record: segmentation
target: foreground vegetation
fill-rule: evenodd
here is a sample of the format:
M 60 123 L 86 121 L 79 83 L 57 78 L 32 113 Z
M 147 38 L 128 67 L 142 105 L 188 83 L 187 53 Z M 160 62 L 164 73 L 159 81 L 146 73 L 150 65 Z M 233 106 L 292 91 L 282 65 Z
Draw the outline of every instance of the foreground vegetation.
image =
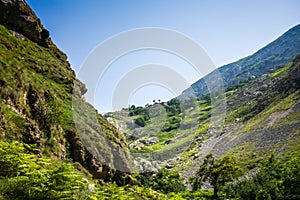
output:
M 203 198 L 211 196 L 211 192 L 207 191 L 195 192 L 191 192 L 183 191 L 183 185 L 180 181 L 176 183 L 171 180 L 180 180 L 178 175 L 169 177 L 165 176 L 167 172 L 161 172 L 161 177 L 159 174 L 155 179 L 151 181 L 151 187 L 143 186 L 139 180 L 134 185 L 118 186 L 114 183 L 101 184 L 91 178 L 90 174 L 78 164 L 70 162 L 64 162 L 47 158 L 40 158 L 33 153 L 38 149 L 31 146 L 18 142 L 0 142 L 0 199 L 70 199 L 175 199 L 181 199 L 199 197 Z M 178 186 L 177 184 L 181 184 L 180 193 L 168 192 Z M 162 187 L 164 179 L 169 186 Z M 152 190 L 157 189 L 157 191 Z
M 75 163 L 58 161 L 48 158 L 39 158 L 33 152 L 37 150 L 33 147 L 19 142 L 0 142 L 0 199 L 175 199 L 222 199 L 226 198 L 235 199 L 282 199 L 295 200 L 300 198 L 300 191 L 298 187 L 300 184 L 300 155 L 295 155 L 288 162 L 280 163 L 272 156 L 261 163 L 259 172 L 248 179 L 240 179 L 239 181 L 231 182 L 237 179 L 238 167 L 232 158 L 226 157 L 216 161 L 211 154 L 207 156 L 204 162 L 199 168 L 197 176 L 193 178 L 193 191 L 187 191 L 183 184 L 180 176 L 168 170 L 161 170 L 154 177 L 147 179 L 138 176 L 135 184 L 120 187 L 113 183 L 101 185 L 97 181 L 92 179 L 88 172 Z M 209 190 L 201 190 L 201 186 L 206 180 L 214 187 L 215 191 Z

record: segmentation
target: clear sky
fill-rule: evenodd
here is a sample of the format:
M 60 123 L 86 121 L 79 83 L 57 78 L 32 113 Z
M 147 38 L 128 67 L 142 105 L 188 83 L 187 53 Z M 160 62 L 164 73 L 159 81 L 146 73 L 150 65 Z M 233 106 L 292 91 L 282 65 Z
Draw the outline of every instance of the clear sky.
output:
M 233 0 L 127 0 L 49 0 L 45 1 L 37 0 L 26 0 L 40 18 L 44 26 L 49 30 L 52 40 L 67 54 L 73 69 L 78 73 L 80 67 L 93 49 L 108 38 L 121 32 L 136 28 L 151 27 L 160 27 L 177 31 L 186 35 L 195 41 L 206 51 L 217 67 L 230 63 L 255 52 L 278 37 L 286 31 L 300 22 L 300 0 L 253 0 L 249 1 Z M 111 72 L 116 75 L 104 77 L 100 82 L 99 89 L 95 95 L 95 106 L 102 112 L 106 112 L 112 109 L 111 102 L 112 91 L 122 75 L 138 65 L 154 62 L 164 63 L 169 66 L 175 65 L 175 70 L 184 75 L 190 85 L 201 77 L 194 72 L 188 64 L 162 52 L 148 52 L 138 52 L 134 55 L 128 55 L 114 63 Z M 152 85 L 133 92 L 128 104 L 137 104 L 144 105 L 155 99 L 169 100 L 175 94 L 157 85 Z M 125 70 L 119 70 L 121 65 Z

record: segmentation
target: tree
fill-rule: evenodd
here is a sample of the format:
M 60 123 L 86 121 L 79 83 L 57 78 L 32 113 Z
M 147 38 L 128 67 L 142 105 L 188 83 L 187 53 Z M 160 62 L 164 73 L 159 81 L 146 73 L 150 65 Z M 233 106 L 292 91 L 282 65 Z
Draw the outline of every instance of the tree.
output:
M 165 169 L 161 169 L 153 176 L 150 182 L 151 187 L 155 190 L 161 191 L 162 192 L 166 194 L 172 192 L 177 192 L 184 191 L 186 188 L 184 184 L 183 185 L 183 180 L 177 172 L 173 172 L 169 170 Z
M 145 120 L 143 119 L 145 118 L 139 117 L 135 119 L 135 124 L 137 124 L 139 126 L 144 127 L 146 124 Z
M 300 155 L 297 155 L 293 157 L 292 158 L 290 161 L 285 163 L 283 170 L 283 178 L 281 190 L 285 199 L 290 200 L 296 199 L 300 199 L 300 192 L 299 188 L 300 182 Z
M 235 175 L 239 172 L 239 168 L 236 164 L 236 162 L 233 158 L 226 156 L 218 160 L 215 159 L 212 154 L 208 154 L 205 158 L 203 163 L 201 164 L 199 169 L 196 174 L 196 177 L 191 178 L 192 182 L 193 190 L 197 190 L 200 189 L 202 184 L 206 181 L 210 183 L 213 187 L 214 191 L 214 198 L 217 199 L 218 197 L 218 192 L 222 186 L 223 186 L 228 182 L 232 181 L 234 176 Z

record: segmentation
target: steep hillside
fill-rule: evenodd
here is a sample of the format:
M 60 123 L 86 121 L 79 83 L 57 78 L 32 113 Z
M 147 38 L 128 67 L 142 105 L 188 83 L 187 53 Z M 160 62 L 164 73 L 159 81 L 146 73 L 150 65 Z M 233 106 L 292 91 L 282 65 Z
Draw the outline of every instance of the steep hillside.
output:
M 300 25 L 297 25 L 289 30 L 277 39 L 255 53 L 254 54 L 232 63 L 221 67 L 218 69 L 222 76 L 225 86 L 226 87 L 235 85 L 243 81 L 256 77 L 260 76 L 266 73 L 270 69 L 283 64 L 290 62 L 300 51 Z M 208 90 L 206 85 L 205 80 L 212 80 L 213 74 L 214 73 L 210 73 L 193 84 L 192 83 L 191 88 L 186 90 L 182 93 L 181 97 L 188 96 L 190 92 L 194 91 L 197 97 L 200 97 L 207 94 Z
M 35 144 L 38 148 L 35 152 L 40 156 L 46 156 L 57 159 L 66 160 L 71 159 L 88 169 L 91 174 L 97 179 L 110 180 L 114 180 L 119 184 L 123 184 L 131 180 L 125 173 L 117 170 L 116 163 L 125 167 L 129 172 L 127 145 L 123 136 L 119 133 L 115 127 L 110 124 L 91 106 L 83 100 L 82 96 L 86 91 L 85 85 L 77 81 L 77 87 L 73 89 L 76 77 L 67 60 L 67 56 L 59 50 L 51 41 L 40 21 L 24 1 L 6 1 L 2 0 L 0 3 L 0 23 L 4 24 L 0 26 L 0 125 L 0 134 L 1 140 L 10 141 L 18 140 L 30 144 Z M 79 131 L 89 130 L 94 136 L 109 138 L 107 143 L 111 146 L 106 147 L 106 154 L 109 154 L 109 159 L 106 163 L 99 162 L 101 158 L 94 154 L 91 154 L 89 148 L 83 145 L 82 138 L 74 124 L 74 119 L 72 108 L 72 94 L 75 100 L 80 102 L 87 113 L 92 112 L 97 116 L 97 121 L 90 121 L 88 116 L 81 115 L 84 128 Z M 117 157 L 112 156 L 110 151 L 118 151 Z M 96 142 L 95 147 L 104 146 Z M 99 123 L 102 130 L 99 131 Z
M 300 134 L 299 130 L 300 124 L 300 56 L 299 54 L 292 63 L 289 63 L 268 73 L 261 77 L 230 89 L 233 93 L 227 100 L 227 110 L 226 121 L 223 131 L 221 135 L 216 135 L 203 142 L 199 147 L 199 157 L 194 160 L 194 164 L 182 171 L 186 178 L 193 176 L 206 154 L 212 153 L 218 158 L 227 155 L 235 157 L 244 170 L 248 171 L 257 167 L 259 162 L 269 155 L 273 154 L 282 161 L 290 160 L 294 156 L 299 155 L 299 148 Z

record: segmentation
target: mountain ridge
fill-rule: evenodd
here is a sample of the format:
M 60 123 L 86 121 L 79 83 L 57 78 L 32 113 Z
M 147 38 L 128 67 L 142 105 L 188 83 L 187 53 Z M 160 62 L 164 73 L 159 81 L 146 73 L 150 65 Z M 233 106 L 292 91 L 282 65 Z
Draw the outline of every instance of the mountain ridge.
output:
M 297 54 L 300 50 L 300 23 L 287 31 L 282 35 L 264 47 L 260 49 L 253 54 L 245 57 L 234 62 L 222 66 L 217 69 L 221 75 L 223 79 L 225 88 L 231 86 L 236 85 L 241 82 L 262 75 L 272 68 L 286 63 L 292 61 Z M 179 96 L 180 98 L 191 95 L 194 93 L 198 98 L 209 93 L 206 85 L 205 80 L 206 79 L 211 81 L 213 76 L 214 71 L 192 84 L 191 87 L 183 91 L 181 95 Z

